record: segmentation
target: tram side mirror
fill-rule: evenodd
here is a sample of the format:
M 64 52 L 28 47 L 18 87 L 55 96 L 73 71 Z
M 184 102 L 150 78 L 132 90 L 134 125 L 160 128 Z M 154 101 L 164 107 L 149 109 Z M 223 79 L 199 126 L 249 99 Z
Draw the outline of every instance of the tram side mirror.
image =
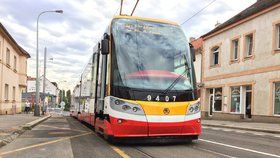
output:
M 101 42 L 101 54 L 104 55 L 108 55 L 109 53 L 109 40 L 107 39 L 103 39 Z
M 196 61 L 195 54 L 195 50 L 192 44 L 189 44 L 190 46 L 191 57 L 193 62 Z

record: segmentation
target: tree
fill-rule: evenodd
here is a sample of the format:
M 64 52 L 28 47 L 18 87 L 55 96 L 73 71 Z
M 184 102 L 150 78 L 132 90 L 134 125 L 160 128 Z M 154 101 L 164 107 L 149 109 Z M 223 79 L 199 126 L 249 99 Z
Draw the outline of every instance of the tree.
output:
M 71 100 L 71 92 L 69 89 L 66 93 L 65 104 L 66 102 L 65 107 L 65 109 L 63 110 L 68 111 L 70 110 Z

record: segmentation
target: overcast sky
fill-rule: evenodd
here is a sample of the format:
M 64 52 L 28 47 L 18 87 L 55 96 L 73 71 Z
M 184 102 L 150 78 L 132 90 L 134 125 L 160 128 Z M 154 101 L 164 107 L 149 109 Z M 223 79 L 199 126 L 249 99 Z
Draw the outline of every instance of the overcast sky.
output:
M 48 58 L 52 58 L 55 60 L 47 62 L 47 78 L 52 81 L 58 82 L 59 86 L 65 89 L 72 89 L 78 83 L 80 75 L 85 65 L 88 61 L 92 52 L 92 48 L 103 33 L 110 20 L 117 11 L 120 4 L 120 0 L 1 0 L 0 11 L 0 21 L 15 39 L 24 49 L 30 53 L 31 57 L 28 61 L 28 76 L 36 77 L 35 70 L 36 36 L 36 19 L 39 13 L 46 10 L 62 9 L 65 13 L 61 14 L 50 13 L 42 15 L 40 19 L 39 43 L 41 68 L 42 73 L 43 61 L 43 50 L 46 45 L 48 52 Z M 214 28 L 217 21 L 221 23 L 253 4 L 257 0 L 217 0 L 202 12 L 184 24 L 182 27 L 185 32 L 187 37 L 199 37 Z M 214 0 L 140 0 L 134 15 L 171 20 L 180 24 L 208 4 Z M 136 0 L 124 0 L 123 13 L 130 14 Z

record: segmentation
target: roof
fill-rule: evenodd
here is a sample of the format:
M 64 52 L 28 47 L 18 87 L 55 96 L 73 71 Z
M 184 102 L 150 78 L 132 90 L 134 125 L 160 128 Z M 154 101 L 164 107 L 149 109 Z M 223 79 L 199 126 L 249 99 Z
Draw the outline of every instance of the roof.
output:
M 127 19 L 132 19 L 141 20 L 155 22 L 163 23 L 168 24 L 179 26 L 177 23 L 167 20 L 159 19 L 152 18 L 140 17 L 136 16 L 122 15 L 117 15 L 116 17 L 115 15 L 113 19 L 124 19 L 122 18 Z
M 12 43 L 13 41 L 13 43 L 16 47 L 20 53 L 28 58 L 30 58 L 31 57 L 29 53 L 26 51 L 20 46 L 18 44 L 6 29 L 2 24 L 0 21 L 0 31 L 4 33 L 8 38 Z
M 203 38 L 200 38 L 193 40 L 191 43 L 195 50 L 199 49 L 200 48 L 203 46 Z
M 240 21 L 253 15 L 271 7 L 276 5 L 280 3 L 280 0 L 257 0 L 257 2 L 247 8 L 236 15 L 225 22 L 221 24 L 209 32 L 202 36 L 203 38 L 212 34 L 218 31 L 223 29 L 224 28 Z

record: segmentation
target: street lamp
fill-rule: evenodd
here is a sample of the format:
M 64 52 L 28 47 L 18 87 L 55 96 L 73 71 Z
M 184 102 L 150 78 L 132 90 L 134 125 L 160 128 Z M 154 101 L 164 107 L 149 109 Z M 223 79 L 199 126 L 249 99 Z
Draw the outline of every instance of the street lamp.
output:
M 39 19 L 42 14 L 51 12 L 58 13 L 63 13 L 63 10 L 55 10 L 53 11 L 44 11 L 39 14 L 37 18 L 37 26 L 36 35 L 37 33 L 36 38 L 36 101 L 34 113 L 34 116 L 40 116 L 39 101 L 39 89 L 40 85 L 39 80 L 39 50 L 38 45 L 39 29 Z

